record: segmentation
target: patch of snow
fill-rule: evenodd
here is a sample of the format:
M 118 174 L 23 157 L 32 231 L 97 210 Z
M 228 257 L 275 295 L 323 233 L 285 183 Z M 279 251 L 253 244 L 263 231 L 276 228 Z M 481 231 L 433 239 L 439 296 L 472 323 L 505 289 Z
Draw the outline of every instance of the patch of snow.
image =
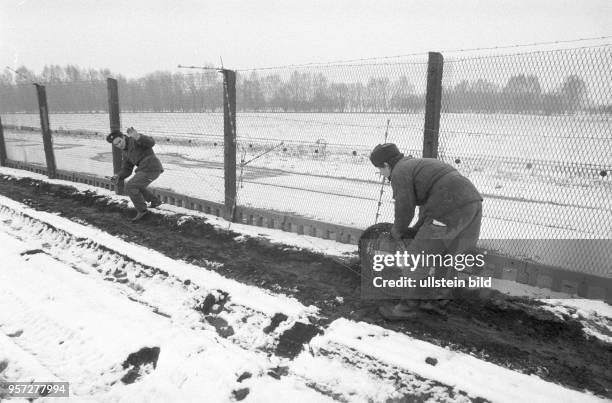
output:
M 408 370 L 425 378 L 434 380 L 466 391 L 470 396 L 483 398 L 497 402 L 601 402 L 605 400 L 588 393 L 584 393 L 566 388 L 557 384 L 546 382 L 534 375 L 525 375 L 481 360 L 469 355 L 444 348 L 372 325 L 361 322 L 357 323 L 342 319 L 338 319 L 331 324 L 324 335 L 318 336 L 311 341 L 310 346 L 316 349 L 333 349 L 334 344 L 345 346 L 370 357 L 374 357 L 391 365 Z M 308 362 L 310 354 L 305 352 L 299 357 Z M 334 372 L 327 374 L 331 383 L 334 378 Z M 437 361 L 435 365 L 430 364 L 432 358 Z

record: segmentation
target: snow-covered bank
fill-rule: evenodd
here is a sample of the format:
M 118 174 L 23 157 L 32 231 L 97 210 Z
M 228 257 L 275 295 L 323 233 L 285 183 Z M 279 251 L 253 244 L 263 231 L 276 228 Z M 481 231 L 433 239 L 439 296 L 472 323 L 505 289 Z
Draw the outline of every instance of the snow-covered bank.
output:
M 264 355 L 244 349 L 195 323 L 193 329 L 184 325 L 179 318 L 167 318 L 154 313 L 141 304 L 131 303 L 108 282 L 83 274 L 43 253 L 23 254 L 37 245 L 19 241 L 0 231 L 2 268 L 0 272 L 0 328 L 0 359 L 8 362 L 7 370 L 2 374 L 10 381 L 50 381 L 58 379 L 69 382 L 73 400 L 145 402 L 181 400 L 195 402 L 205 397 L 207 401 L 229 401 L 233 392 L 245 388 L 251 389 L 256 402 L 277 396 L 292 401 L 325 401 L 330 400 L 308 388 L 292 375 L 280 381 L 264 374 L 275 365 Z M 125 364 L 130 354 L 156 347 L 160 349 L 158 357 L 139 366 Z M 236 381 L 245 371 L 254 374 L 253 378 L 244 383 Z
M 18 312 L 14 314 L 0 314 L 1 333 L 21 335 L 9 339 L 23 350 L 29 348 L 50 368 L 59 368 L 55 375 L 65 380 L 77 372 L 73 367 L 61 365 L 61 357 L 70 356 L 84 357 L 72 365 L 91 365 L 102 372 L 101 384 L 90 383 L 80 386 L 87 396 L 94 393 L 97 400 L 146 396 L 161 400 L 183 393 L 188 402 L 198 386 L 210 386 L 209 379 L 200 380 L 200 376 L 215 378 L 215 371 L 221 371 L 219 395 L 211 395 L 210 401 L 228 401 L 236 390 L 250 388 L 246 401 L 276 401 L 280 399 L 332 399 L 348 401 L 378 401 L 405 396 L 435 396 L 435 400 L 446 401 L 492 396 L 494 401 L 507 401 L 500 388 L 504 381 L 486 388 L 452 376 L 457 367 L 447 365 L 445 360 L 469 364 L 473 380 L 483 378 L 492 372 L 517 380 L 516 384 L 532 385 L 533 389 L 512 388 L 512 397 L 533 401 L 535 396 L 579 396 L 582 401 L 593 397 L 511 371 L 511 377 L 495 365 L 379 327 L 341 319 L 331 324 L 322 335 L 311 340 L 302 354 L 295 360 L 279 357 L 264 350 L 273 342 L 261 330 L 271 323 L 262 320 L 279 311 L 294 316 L 269 335 L 274 340 L 295 319 L 306 319 L 317 312 L 288 297 L 267 292 L 216 276 L 208 269 L 173 260 L 145 247 L 129 243 L 98 230 L 52 214 L 37 211 L 3 197 L 0 228 L 3 261 L 14 265 L 0 268 L 3 277 L 0 286 L 8 288 L 1 312 Z M 213 323 L 202 321 L 191 302 L 196 294 L 214 293 L 218 290 L 227 294 L 228 300 L 219 316 L 235 328 L 234 334 L 223 337 Z M 144 366 L 140 381 L 130 384 L 106 382 L 123 378 L 130 369 L 121 365 L 131 353 L 139 351 L 143 347 L 160 347 L 160 354 L 155 368 Z M 231 317 L 251 315 L 242 329 Z M 149 269 L 162 270 L 168 274 L 145 276 Z M 424 357 L 436 358 L 438 365 L 422 362 Z M 251 374 L 250 380 L 237 381 L 245 371 Z M 185 279 L 198 288 L 185 287 Z M 128 280 L 118 281 L 125 277 L 113 272 L 118 269 Z M 176 391 L 177 384 L 184 384 L 184 390 Z M 47 344 L 37 340 L 48 337 Z M 109 272 L 116 280 L 108 281 Z M 68 343 L 67 333 L 74 334 Z M 22 317 L 33 317 L 23 323 Z M 23 293 L 16 291 L 29 286 Z M 207 262 L 212 268 L 217 262 Z M 39 304 L 46 308 L 36 310 Z
M 478 359 L 469 355 L 459 353 L 380 328 L 381 327 L 339 319 L 330 325 L 325 334 L 317 337 L 310 342 L 310 347 L 319 351 L 326 351 L 327 355 L 349 350 L 355 361 L 367 362 L 367 357 L 374 357 L 401 371 L 407 371 L 418 376 L 447 385 L 453 385 L 474 395 L 496 402 L 575 402 L 600 401 L 597 397 L 563 388 L 551 383 L 543 383 L 539 377 L 521 374 Z M 309 363 L 313 360 L 306 352 L 296 360 L 296 365 L 304 372 L 315 369 Z M 333 379 L 332 374 L 326 374 Z

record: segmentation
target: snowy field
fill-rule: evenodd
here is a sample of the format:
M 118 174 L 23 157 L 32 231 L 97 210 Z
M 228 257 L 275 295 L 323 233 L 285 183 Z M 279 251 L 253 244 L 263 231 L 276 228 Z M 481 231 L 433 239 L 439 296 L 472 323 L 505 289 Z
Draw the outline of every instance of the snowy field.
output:
M 612 167 L 609 118 L 604 116 L 542 116 L 445 114 L 442 119 L 441 156 L 474 182 L 485 198 L 481 239 L 612 239 L 612 181 L 599 175 Z M 381 181 L 367 158 L 372 146 L 383 140 L 387 116 L 382 114 L 247 114 L 238 114 L 238 160 L 250 161 L 239 171 L 238 204 L 288 213 L 325 222 L 363 228 L 375 223 Z M 132 125 L 157 139 L 156 151 L 167 170 L 153 185 L 187 195 L 222 203 L 224 199 L 222 128 L 223 114 L 137 114 L 123 113 L 124 126 Z M 57 114 L 50 117 L 52 127 L 57 129 L 99 131 L 98 135 L 53 134 L 58 169 L 104 176 L 112 175 L 111 151 L 102 134 L 108 132 L 108 116 L 104 114 Z M 389 141 L 395 141 L 407 152 L 418 156 L 421 147 L 422 115 L 390 115 Z M 36 132 L 5 130 L 9 159 L 44 164 L 41 136 Z M 503 246 L 495 245 L 509 253 L 571 268 L 568 263 L 555 261 L 556 250 L 544 250 L 535 254 L 523 247 L 505 250 Z M 609 251 L 589 251 L 580 254 L 590 258 L 591 272 L 608 275 Z M 391 221 L 393 216 L 391 189 L 387 184 L 384 191 L 378 221 Z M 3 124 L 38 126 L 38 115 L 3 115 Z
M 447 402 L 488 400 L 494 402 L 578 402 L 605 401 L 590 394 L 569 389 L 483 361 L 470 355 L 444 348 L 369 324 L 342 319 L 333 322 L 290 357 L 278 353 L 284 334 L 298 323 L 307 324 L 320 314 L 315 306 L 305 306 L 294 299 L 229 280 L 210 270 L 166 257 L 160 253 L 110 235 L 95 228 L 45 212 L 38 211 L 0 195 L 0 305 L 0 381 L 70 381 L 71 401 L 126 402 L 203 401 L 307 401 L 374 402 L 410 399 Z M 552 300 L 548 309 L 559 313 L 575 312 L 586 317 L 612 317 L 609 305 L 594 301 Z M 257 235 L 304 248 L 305 237 L 257 227 Z M 318 239 L 319 250 L 338 255 L 346 252 L 348 246 Z M 204 321 L 198 304 L 210 297 L 215 302 Z M 76 183 L 77 188 L 124 200 L 107 191 Z M 231 228 L 242 236 L 255 234 L 252 227 L 236 225 Z M 277 327 L 267 331 L 279 313 L 288 318 Z M 227 228 L 228 223 L 216 217 L 207 216 L 216 226 Z M 189 212 L 180 208 L 168 207 L 171 211 Z M 210 269 L 219 263 L 212 261 L 207 263 Z
M 534 161 L 555 161 L 567 164 L 581 163 L 609 168 L 612 164 L 609 141 L 611 117 L 606 115 L 584 115 L 548 116 L 509 114 L 456 114 L 442 113 L 440 125 L 440 152 L 451 154 L 453 158 L 460 158 L 472 154 L 494 157 L 512 157 Z M 388 114 L 380 113 L 358 114 L 350 113 L 336 114 L 314 113 L 250 113 L 238 112 L 236 118 L 238 140 L 246 142 L 259 140 L 269 143 L 285 142 L 310 145 L 321 139 L 330 145 L 344 146 L 349 150 L 370 150 L 377 144 L 383 142 L 388 118 L 389 120 L 388 141 L 396 143 L 406 150 L 422 150 L 423 114 Z M 160 136 L 190 136 L 194 138 L 223 138 L 223 113 L 121 113 L 123 128 L 132 126 L 144 132 Z M 93 114 L 50 114 L 50 125 L 53 130 L 85 130 L 104 133 L 109 132 L 109 119 L 106 113 Z M 1 117 L 4 125 L 40 127 L 39 114 L 7 114 Z

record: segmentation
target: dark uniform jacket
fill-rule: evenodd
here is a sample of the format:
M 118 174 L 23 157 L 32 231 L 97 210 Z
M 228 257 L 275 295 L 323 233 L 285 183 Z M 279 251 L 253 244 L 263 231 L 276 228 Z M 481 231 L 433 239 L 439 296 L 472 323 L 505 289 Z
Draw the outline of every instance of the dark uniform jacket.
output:
M 395 204 L 395 220 L 394 225 L 400 233 L 405 233 L 414 217 L 415 206 L 421 206 L 417 226 L 421 224 L 427 219 L 434 219 L 447 224 L 445 216 L 451 212 L 472 202 L 482 201 L 482 197 L 470 180 L 463 176 L 453 167 L 436 159 L 428 158 L 411 158 L 405 157 L 396 163 L 391 172 L 391 182 Z
M 136 166 L 136 172 L 140 171 L 157 172 L 163 172 L 163 168 L 160 161 L 156 156 L 152 148 L 155 144 L 155 140 L 150 136 L 142 135 L 136 140 L 126 136 L 126 146 L 124 150 L 122 150 L 122 166 L 120 171 L 118 174 L 119 179 L 124 179 L 130 176 L 135 166 Z

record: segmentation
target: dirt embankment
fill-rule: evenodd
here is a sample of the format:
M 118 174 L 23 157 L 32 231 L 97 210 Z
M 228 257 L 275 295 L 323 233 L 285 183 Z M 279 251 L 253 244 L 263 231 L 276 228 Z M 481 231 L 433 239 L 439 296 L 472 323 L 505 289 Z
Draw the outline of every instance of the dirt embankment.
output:
M 259 238 L 234 239 L 237 234 L 218 230 L 201 218 L 185 219 L 177 215 L 152 214 L 142 222 L 133 225 L 128 219 L 135 212 L 124 205 L 92 192 L 81 192 L 69 186 L 54 185 L 28 178 L 18 179 L 5 175 L 0 177 L 0 194 L 40 210 L 56 212 L 65 217 L 88 223 L 118 237 L 159 251 L 173 258 L 187 261 L 196 265 L 205 261 L 215 261 L 224 264 L 218 270 L 222 275 L 249 284 L 290 295 L 307 305 L 314 304 L 320 309 L 324 324 L 340 317 L 372 323 L 440 345 L 450 347 L 500 365 L 581 390 L 585 389 L 612 399 L 612 345 L 584 336 L 581 323 L 569 317 L 562 319 L 537 307 L 539 303 L 523 299 L 453 301 L 448 307 L 446 317 L 425 313 L 410 322 L 386 322 L 377 314 L 377 302 L 360 300 L 359 268 L 319 254 L 271 244 Z

